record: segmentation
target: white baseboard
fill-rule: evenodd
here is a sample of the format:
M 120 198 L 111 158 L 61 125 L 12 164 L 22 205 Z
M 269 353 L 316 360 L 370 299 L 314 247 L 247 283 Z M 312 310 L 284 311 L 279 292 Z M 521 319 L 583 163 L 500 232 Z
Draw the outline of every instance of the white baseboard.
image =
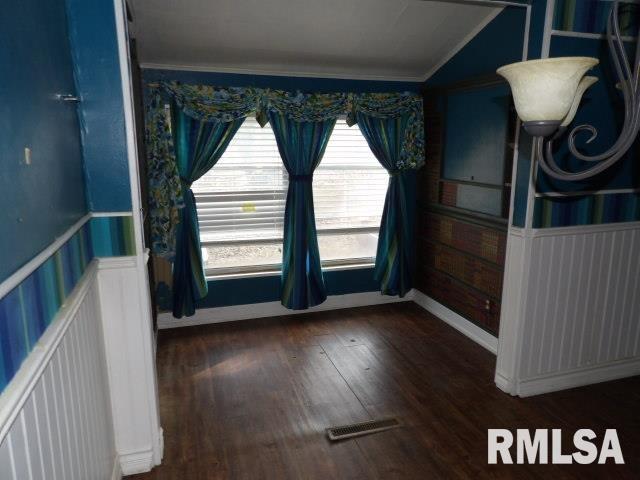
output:
M 615 380 L 640 374 L 640 358 L 635 357 L 618 361 L 576 369 L 555 374 L 550 374 L 518 381 L 515 387 L 515 393 L 522 397 L 537 395 L 541 394 L 609 381 Z
M 122 472 L 119 459 L 117 455 L 114 458 L 113 467 L 111 476 L 111 480 L 121 480 L 122 478 Z
M 154 452 L 152 448 L 148 448 L 150 449 L 141 451 L 122 454 L 119 455 L 119 464 L 121 471 L 124 476 L 148 472 L 156 465 L 154 458 Z
M 509 394 L 514 395 L 513 386 L 511 381 L 503 375 L 496 370 L 494 380 L 497 387 L 504 392 Z
M 279 301 L 203 309 L 197 310 L 194 316 L 180 319 L 174 318 L 171 313 L 162 313 L 158 315 L 158 329 L 164 329 L 218 323 L 258 318 L 298 314 L 365 306 L 409 301 L 413 300 L 413 289 L 403 298 L 382 295 L 380 292 L 368 292 L 330 296 L 320 305 L 304 310 L 290 310 L 281 305 Z
M 197 310 L 194 316 L 181 319 L 174 318 L 171 313 L 162 313 L 158 315 L 158 329 L 166 329 L 226 322 L 258 318 L 308 313 L 313 312 L 409 301 L 413 301 L 440 319 L 493 353 L 497 353 L 497 338 L 418 290 L 413 289 L 403 298 L 382 295 L 378 292 L 368 292 L 334 296 L 329 296 L 324 303 L 306 310 L 288 310 L 278 302 L 270 302 L 203 309 Z
M 156 447 L 154 451 L 154 465 L 160 465 L 162 461 L 164 454 L 164 432 L 162 428 L 159 428 L 157 432 L 156 437 L 155 445 Z
M 413 301 L 420 306 L 457 330 L 494 354 L 497 354 L 498 339 L 497 338 L 445 306 L 418 290 L 413 289 Z

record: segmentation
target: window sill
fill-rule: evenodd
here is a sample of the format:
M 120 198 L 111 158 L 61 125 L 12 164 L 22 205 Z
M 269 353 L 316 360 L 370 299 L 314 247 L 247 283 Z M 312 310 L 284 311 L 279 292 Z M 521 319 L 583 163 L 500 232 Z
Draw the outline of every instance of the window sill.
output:
M 210 270 L 206 272 L 205 277 L 207 281 L 212 280 L 241 279 L 246 278 L 271 277 L 280 276 L 282 270 L 278 269 L 267 269 L 250 272 L 240 272 L 236 273 L 228 272 L 215 274 L 215 271 Z M 374 268 L 374 262 L 365 262 L 363 263 L 353 263 L 337 265 L 330 265 L 322 267 L 323 272 L 334 271 L 343 271 L 370 268 Z

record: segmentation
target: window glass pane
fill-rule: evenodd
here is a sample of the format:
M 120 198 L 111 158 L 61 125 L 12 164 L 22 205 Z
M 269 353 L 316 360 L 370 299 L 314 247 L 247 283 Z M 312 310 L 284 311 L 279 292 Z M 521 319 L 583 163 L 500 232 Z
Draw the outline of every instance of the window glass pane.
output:
M 203 258 L 206 269 L 231 270 L 229 271 L 279 269 L 282 261 L 282 240 L 277 240 L 257 243 L 238 241 L 234 243 L 210 244 L 203 247 Z M 329 264 L 350 261 L 366 263 L 371 262 L 375 257 L 377 245 L 377 233 L 358 232 L 347 234 L 325 234 L 317 236 L 322 261 Z
M 359 259 L 365 262 L 371 262 L 375 257 L 376 253 L 378 233 L 356 232 L 358 233 L 340 234 L 329 234 L 319 235 L 318 240 L 321 258 L 323 262 L 334 262 Z
M 264 269 L 279 269 L 282 261 L 282 240 L 275 240 L 263 243 L 255 243 L 239 241 L 233 244 L 210 244 L 203 247 L 203 258 L 206 269 L 217 269 L 235 271 L 246 269 L 257 270 Z

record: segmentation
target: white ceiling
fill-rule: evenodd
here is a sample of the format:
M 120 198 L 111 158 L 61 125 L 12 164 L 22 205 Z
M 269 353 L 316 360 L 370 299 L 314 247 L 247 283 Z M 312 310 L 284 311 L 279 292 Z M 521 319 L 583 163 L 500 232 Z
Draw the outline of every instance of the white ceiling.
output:
M 425 0 L 131 0 L 139 56 L 142 67 L 205 70 L 225 72 L 417 81 L 423 81 L 499 13 L 500 9 L 485 6 Z

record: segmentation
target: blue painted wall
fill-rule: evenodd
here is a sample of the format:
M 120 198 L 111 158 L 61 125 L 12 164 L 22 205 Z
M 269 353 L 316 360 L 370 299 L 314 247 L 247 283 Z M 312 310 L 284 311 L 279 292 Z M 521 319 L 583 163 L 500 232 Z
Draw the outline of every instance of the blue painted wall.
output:
M 131 211 L 131 199 L 126 145 L 124 113 L 113 2 L 105 0 L 67 0 L 70 29 L 69 33 L 74 59 L 77 88 L 83 100 L 80 109 L 88 208 L 93 211 Z
M 408 91 L 419 92 L 422 85 L 420 82 L 408 82 L 340 79 L 332 78 L 316 78 L 258 75 L 238 74 L 173 70 L 144 69 L 142 75 L 144 83 L 162 81 L 179 81 L 184 83 L 210 85 L 226 87 L 230 86 L 268 88 L 293 91 L 298 90 L 316 92 L 389 92 Z
M 230 278 L 212 279 L 208 281 L 209 294 L 205 298 L 198 302 L 197 309 L 280 301 L 280 275 L 276 274 L 267 276 L 240 278 Z M 373 267 L 346 270 L 332 270 L 323 272 L 328 295 L 341 295 L 355 293 L 378 291 L 380 286 L 373 278 Z M 172 295 L 166 284 L 161 283 L 157 285 L 156 296 L 158 306 L 161 311 L 172 311 Z
M 0 85 L 0 206 L 0 281 L 5 279 L 51 243 L 87 212 L 82 170 L 82 156 L 75 106 L 54 99 L 55 93 L 73 93 L 75 89 L 69 48 L 64 0 L 49 0 L 45 2 L 34 0 L 10 0 L 4 3 L 0 20 L 0 70 L 2 74 Z M 24 165 L 24 147 L 32 148 L 32 165 Z
M 526 18 L 526 9 L 519 7 L 507 7 L 470 42 L 426 82 L 428 87 L 439 86 L 477 76 L 495 73 L 496 69 L 503 65 L 520 61 L 522 56 Z M 528 180 L 530 167 L 529 153 L 531 145 L 529 136 L 523 133 L 520 137 L 518 164 L 518 176 L 514 181 L 515 187 L 513 225 L 523 226 L 526 211 Z M 540 58 L 541 54 L 546 6 L 546 0 L 532 0 L 528 50 L 528 59 Z M 496 129 L 496 135 L 500 135 L 501 127 Z M 465 128 L 461 123 L 460 128 Z
M 280 275 L 238 279 L 222 279 L 209 281 L 209 295 L 198 304 L 198 308 L 207 308 L 276 301 L 280 301 Z M 373 268 L 363 268 L 361 269 L 334 271 L 324 271 L 324 277 L 328 295 L 340 295 L 354 293 L 375 291 L 379 289 L 379 285 L 373 279 Z
M 526 9 L 521 7 L 507 7 L 495 18 L 464 47 L 427 80 L 426 85 L 429 87 L 440 86 L 478 76 L 495 73 L 496 69 L 505 64 L 521 61 L 523 47 L 524 31 L 526 16 Z
M 504 182 L 503 173 L 505 157 L 505 144 L 507 140 L 510 91 L 506 84 L 492 87 L 455 92 L 447 96 L 445 122 L 444 154 L 447 161 L 443 165 L 443 177 L 449 179 L 473 181 L 500 186 Z M 484 158 L 481 169 L 477 162 L 477 158 Z M 473 128 L 460 128 L 462 122 Z

